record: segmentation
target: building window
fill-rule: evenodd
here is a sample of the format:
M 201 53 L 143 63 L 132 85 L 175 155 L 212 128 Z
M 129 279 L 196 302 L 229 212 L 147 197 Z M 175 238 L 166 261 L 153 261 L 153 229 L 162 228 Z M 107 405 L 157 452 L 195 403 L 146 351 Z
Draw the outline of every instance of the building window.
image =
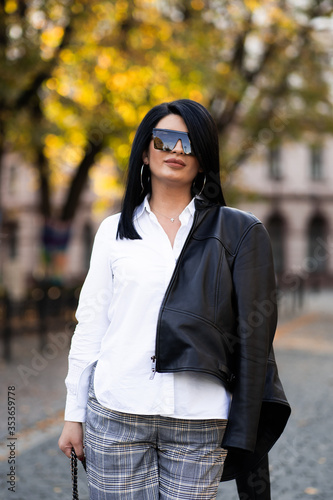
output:
M 285 241 L 285 223 L 283 217 L 279 214 L 273 214 L 268 220 L 266 225 L 271 239 L 275 270 L 277 274 L 282 274 L 285 268 L 284 239 Z
M 281 151 L 279 147 L 274 147 L 276 148 L 271 148 L 268 153 L 269 178 L 275 180 L 281 180 L 282 176 L 281 165 Z
M 310 151 L 310 171 L 311 179 L 315 181 L 322 180 L 323 178 L 323 151 L 321 146 L 313 146 Z
M 308 251 L 309 263 L 312 272 L 323 272 L 328 268 L 328 264 L 329 254 L 327 250 L 328 246 L 326 241 L 328 233 L 327 226 L 327 222 L 325 218 L 319 214 L 315 214 L 310 221 L 308 227 Z

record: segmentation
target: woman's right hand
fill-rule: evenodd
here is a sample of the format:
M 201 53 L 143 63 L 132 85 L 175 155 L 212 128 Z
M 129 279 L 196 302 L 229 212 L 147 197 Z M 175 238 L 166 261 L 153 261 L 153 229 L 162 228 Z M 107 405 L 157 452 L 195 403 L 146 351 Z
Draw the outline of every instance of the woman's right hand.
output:
M 81 422 L 74 422 L 66 421 L 64 425 L 63 430 L 59 439 L 58 444 L 61 451 L 69 458 L 71 457 L 71 451 L 73 447 L 77 456 L 81 461 L 84 457 L 83 434 L 83 428 Z

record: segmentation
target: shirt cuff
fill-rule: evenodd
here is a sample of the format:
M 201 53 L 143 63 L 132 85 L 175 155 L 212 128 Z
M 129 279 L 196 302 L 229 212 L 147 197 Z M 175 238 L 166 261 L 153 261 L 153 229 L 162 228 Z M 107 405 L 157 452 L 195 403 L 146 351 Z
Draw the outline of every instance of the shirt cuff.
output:
M 66 403 L 64 420 L 66 421 L 79 422 L 85 422 L 86 420 L 86 407 L 82 407 L 78 405 L 77 398 L 76 396 L 71 395 L 67 395 Z

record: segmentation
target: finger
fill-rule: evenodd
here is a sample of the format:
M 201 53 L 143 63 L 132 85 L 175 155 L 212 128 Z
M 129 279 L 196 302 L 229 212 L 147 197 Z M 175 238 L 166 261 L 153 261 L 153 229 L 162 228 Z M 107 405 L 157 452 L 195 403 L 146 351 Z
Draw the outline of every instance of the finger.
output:
M 84 452 L 82 443 L 78 444 L 77 443 L 74 447 L 73 445 L 77 458 L 82 461 L 84 458 Z
M 67 445 L 69 446 L 65 446 L 62 450 L 65 455 L 69 458 L 71 458 L 71 453 L 73 446 L 71 445 Z

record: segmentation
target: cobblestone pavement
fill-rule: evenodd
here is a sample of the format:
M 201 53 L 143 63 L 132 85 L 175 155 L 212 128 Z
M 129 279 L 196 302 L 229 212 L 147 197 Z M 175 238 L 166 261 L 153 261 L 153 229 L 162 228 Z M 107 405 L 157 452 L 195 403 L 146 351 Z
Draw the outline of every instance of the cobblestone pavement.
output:
M 333 376 L 332 365 L 333 343 L 333 294 L 317 294 L 306 299 L 302 313 L 295 316 L 288 300 L 282 304 L 282 318 L 276 335 L 275 350 L 281 378 L 293 410 L 292 416 L 283 435 L 270 454 L 270 460 L 273 500 L 296 500 L 313 498 L 317 500 L 331 500 L 333 488 L 333 438 L 332 425 L 333 403 Z M 10 365 L 0 364 L 1 387 L 0 432 L 0 500 L 57 500 L 71 497 L 71 482 L 69 462 L 57 448 L 57 442 L 62 426 L 65 391 L 63 382 L 67 369 L 68 338 L 63 334 L 55 334 L 48 339 L 47 347 L 40 353 L 37 349 L 37 340 L 34 336 L 15 339 L 13 346 L 13 360 Z M 13 440 L 7 433 L 7 399 L 9 386 L 15 386 L 17 440 Z M 218 500 L 238 500 L 234 481 L 219 486 Z M 88 500 L 89 496 L 83 469 L 80 465 L 79 475 L 80 500 Z M 15 472 L 14 491 L 8 490 L 10 467 L 8 460 L 11 452 L 15 462 Z

